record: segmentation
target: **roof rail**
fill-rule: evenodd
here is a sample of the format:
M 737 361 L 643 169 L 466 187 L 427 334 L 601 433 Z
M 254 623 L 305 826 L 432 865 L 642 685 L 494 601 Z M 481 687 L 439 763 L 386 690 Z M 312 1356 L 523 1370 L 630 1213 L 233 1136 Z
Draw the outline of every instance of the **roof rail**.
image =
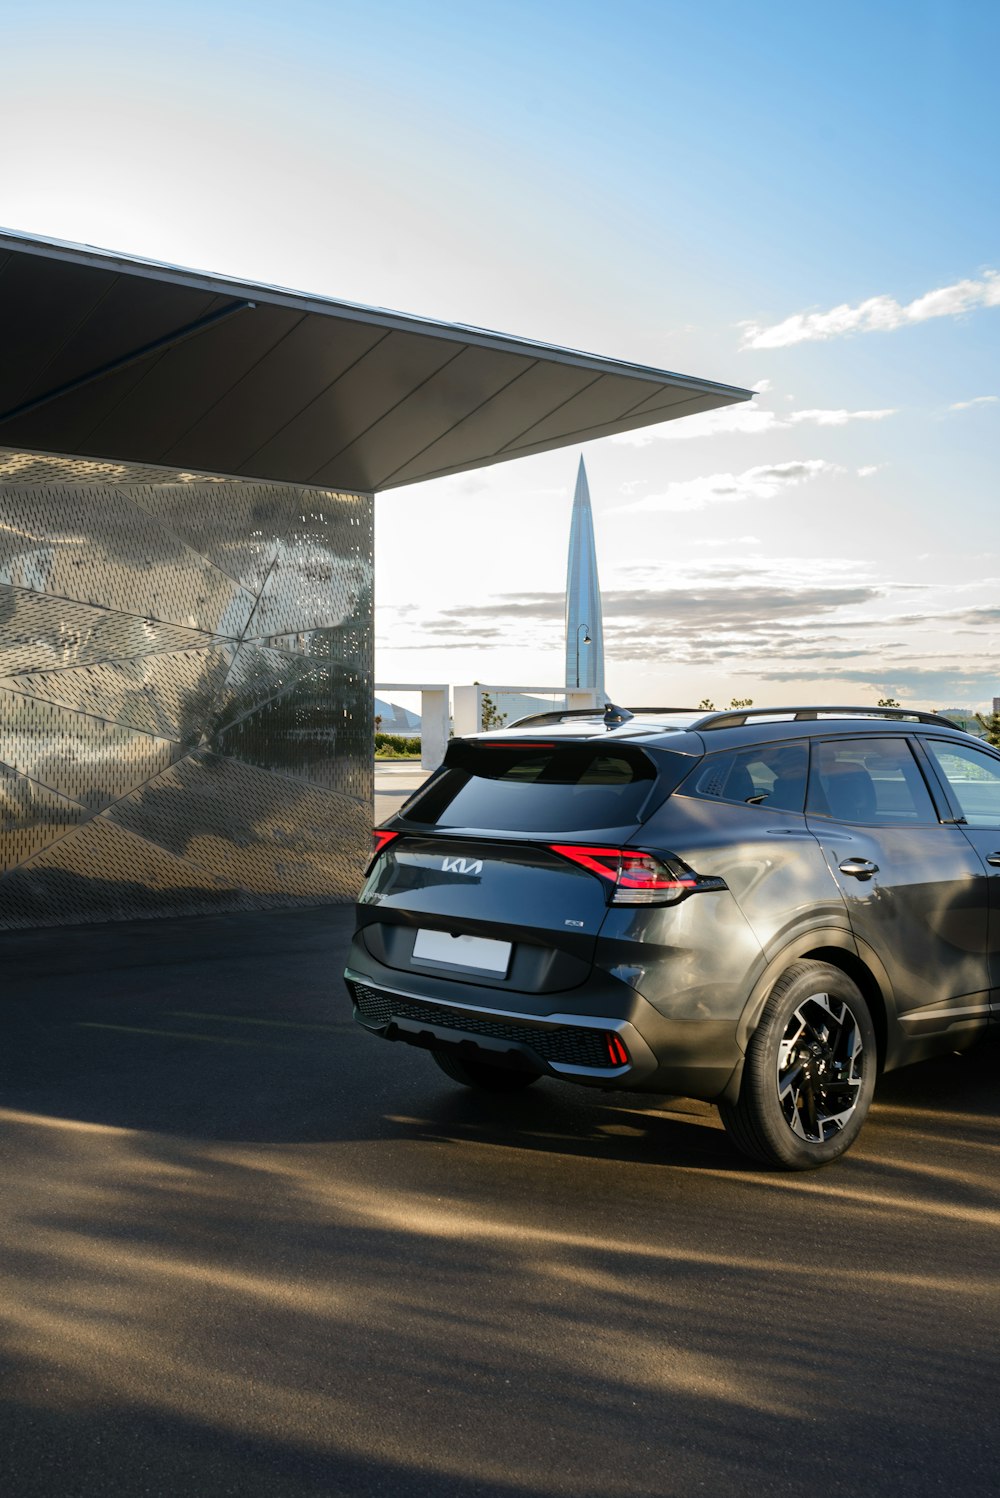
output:
M 603 718 L 604 707 L 594 707 L 583 709 L 561 709 L 525 716 L 503 726 L 507 728 L 522 726 L 537 726 L 554 725 L 569 719 L 580 718 Z
M 807 721 L 836 716 L 881 718 L 893 720 L 911 721 L 957 729 L 959 725 L 940 714 L 916 709 L 874 707 L 866 705 L 844 706 L 830 706 L 822 705 L 809 707 L 750 708 L 745 710 L 715 712 L 691 724 L 692 729 L 707 730 L 744 726 L 750 718 L 789 717 L 796 721 Z
M 597 707 L 581 709 L 556 709 L 543 713 L 525 716 L 505 725 L 505 727 L 554 725 L 566 720 L 577 718 L 602 717 L 610 703 L 603 707 Z M 693 713 L 699 709 L 688 707 L 647 707 L 633 707 L 626 709 L 633 717 L 643 714 L 667 714 L 676 712 Z

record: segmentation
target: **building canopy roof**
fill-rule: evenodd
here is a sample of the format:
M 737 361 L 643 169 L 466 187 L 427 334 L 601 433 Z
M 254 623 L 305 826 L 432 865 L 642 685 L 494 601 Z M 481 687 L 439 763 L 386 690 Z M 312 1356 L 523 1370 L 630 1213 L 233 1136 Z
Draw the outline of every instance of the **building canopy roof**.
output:
M 0 230 L 0 325 L 4 337 L 0 371 L 0 446 L 369 492 L 412 483 L 744 401 L 752 391 L 475 329 L 248 283 Z

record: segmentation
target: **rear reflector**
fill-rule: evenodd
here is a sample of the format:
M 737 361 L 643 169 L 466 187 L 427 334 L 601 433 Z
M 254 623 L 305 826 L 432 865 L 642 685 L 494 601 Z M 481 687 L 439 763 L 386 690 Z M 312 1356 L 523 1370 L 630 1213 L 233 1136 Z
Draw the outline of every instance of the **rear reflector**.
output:
M 618 1035 L 614 1032 L 605 1032 L 605 1041 L 611 1066 L 624 1066 L 629 1064 L 629 1058 L 626 1048 Z
M 548 844 L 551 850 L 599 876 L 611 889 L 611 902 L 618 904 L 658 904 L 671 903 L 700 888 L 723 888 L 721 880 L 704 880 L 678 860 L 666 855 L 656 855 L 639 850 L 611 847 L 564 844 Z

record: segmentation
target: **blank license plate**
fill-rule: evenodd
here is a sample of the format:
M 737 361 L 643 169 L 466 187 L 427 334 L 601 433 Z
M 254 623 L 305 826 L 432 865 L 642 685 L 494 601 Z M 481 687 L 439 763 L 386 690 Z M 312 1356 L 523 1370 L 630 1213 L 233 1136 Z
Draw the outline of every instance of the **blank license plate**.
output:
M 445 932 L 420 930 L 416 934 L 413 951 L 414 960 L 437 964 L 443 963 L 505 975 L 508 970 L 512 948 L 510 943 L 467 935 L 452 936 Z

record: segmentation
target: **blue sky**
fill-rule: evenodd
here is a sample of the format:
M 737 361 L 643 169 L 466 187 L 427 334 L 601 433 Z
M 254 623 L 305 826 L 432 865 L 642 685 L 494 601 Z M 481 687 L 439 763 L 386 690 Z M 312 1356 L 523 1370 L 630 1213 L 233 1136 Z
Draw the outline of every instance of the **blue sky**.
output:
M 622 699 L 872 700 L 888 693 L 915 705 L 983 704 L 1000 691 L 1000 542 L 996 483 L 1000 438 L 1000 193 L 996 161 L 1000 7 L 990 3 L 795 5 L 526 3 L 321 3 L 0 3 L 5 35 L 0 224 L 508 331 L 761 389 L 753 419 L 670 425 L 643 443 L 607 440 L 585 447 L 605 591 L 609 688 Z M 561 596 L 576 453 L 566 451 L 380 497 L 377 501 L 379 679 L 559 681 Z

